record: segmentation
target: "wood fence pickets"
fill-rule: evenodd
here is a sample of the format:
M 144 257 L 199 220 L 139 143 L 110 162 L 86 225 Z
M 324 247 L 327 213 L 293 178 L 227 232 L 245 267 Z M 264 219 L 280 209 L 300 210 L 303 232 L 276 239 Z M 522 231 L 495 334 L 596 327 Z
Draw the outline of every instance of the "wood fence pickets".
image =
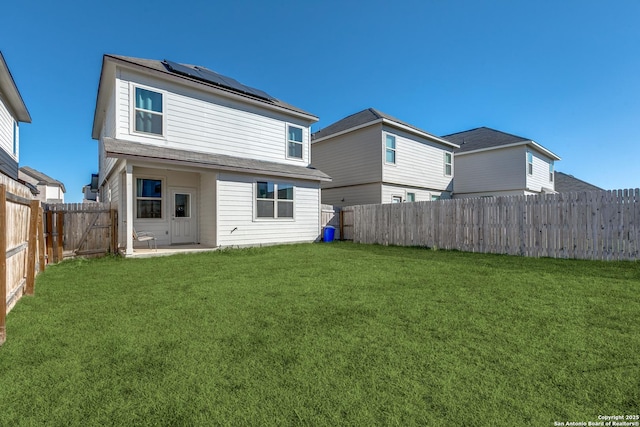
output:
M 352 238 L 356 242 L 388 245 L 423 246 L 434 248 L 453 249 L 471 252 L 502 253 L 522 256 L 610 260 L 640 260 L 640 189 L 603 192 L 577 192 L 528 196 L 459 199 L 397 204 L 355 206 L 346 208 L 353 215 L 344 221 L 344 227 L 353 227 Z
M 6 315 L 22 296 L 34 293 L 35 276 L 38 269 L 43 269 L 43 263 L 38 264 L 38 250 L 45 245 L 41 242 L 43 238 L 40 213 L 40 201 L 30 199 L 31 195 L 27 188 L 21 188 L 17 183 L 9 183 L 9 188 L 17 193 L 7 192 L 7 184 L 2 183 L 0 187 L 0 345 L 6 341 Z

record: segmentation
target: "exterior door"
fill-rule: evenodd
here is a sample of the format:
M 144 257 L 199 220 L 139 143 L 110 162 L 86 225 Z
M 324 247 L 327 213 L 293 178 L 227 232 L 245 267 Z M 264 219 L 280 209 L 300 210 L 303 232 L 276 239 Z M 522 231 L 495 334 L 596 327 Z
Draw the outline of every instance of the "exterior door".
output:
M 197 242 L 196 235 L 197 222 L 196 218 L 197 210 L 195 209 L 196 203 L 196 193 L 195 189 L 189 188 L 171 188 L 171 200 L 172 208 L 170 212 L 171 216 L 171 243 L 176 244 L 193 243 Z

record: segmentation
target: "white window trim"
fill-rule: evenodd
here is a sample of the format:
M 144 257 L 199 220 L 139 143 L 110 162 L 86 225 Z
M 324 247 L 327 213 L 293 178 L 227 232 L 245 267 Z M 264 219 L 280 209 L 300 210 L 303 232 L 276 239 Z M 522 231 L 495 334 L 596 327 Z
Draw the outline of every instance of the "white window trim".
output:
M 167 128 L 167 115 L 166 104 L 167 92 L 157 88 L 136 83 L 130 82 L 129 84 L 130 104 L 130 124 L 129 128 L 132 135 L 138 135 L 150 138 L 166 140 Z M 162 94 L 162 135 L 146 132 L 136 130 L 135 126 L 136 120 L 136 104 L 135 89 L 139 88 Z M 160 114 L 156 112 L 151 112 L 154 114 Z
M 295 160 L 300 161 L 304 161 L 305 155 L 305 140 L 307 140 L 306 135 L 306 127 L 290 123 L 286 123 L 285 130 L 285 154 L 287 159 Z M 302 130 L 302 142 L 291 140 L 289 140 L 289 127 L 294 127 Z M 289 156 L 289 142 L 300 144 L 302 148 L 301 153 L 301 157 Z
M 12 148 L 11 153 L 13 157 L 17 160 L 18 160 L 19 156 L 19 122 L 15 120 L 13 120 L 13 133 Z
M 554 163 L 552 159 L 549 164 L 549 182 L 553 183 L 554 181 L 554 174 L 555 170 L 554 167 Z
M 253 222 L 295 222 L 296 216 L 297 186 L 291 182 L 271 180 L 266 178 L 264 179 L 255 179 L 253 183 Z M 287 184 L 293 186 L 293 201 L 284 203 L 292 203 L 293 207 L 293 217 L 285 217 L 281 218 L 277 217 L 277 198 L 271 199 L 260 199 L 263 200 L 274 200 L 274 217 L 258 217 L 258 210 L 257 206 L 258 202 L 257 193 L 257 182 L 269 182 L 274 184 L 274 195 L 277 195 L 278 184 Z
M 409 199 L 409 195 L 412 194 L 414 199 L 413 202 L 417 201 L 416 200 L 416 192 L 414 191 L 405 191 L 405 195 L 404 202 L 411 202 Z
M 134 221 L 161 221 L 165 220 L 166 216 L 165 214 L 168 208 L 165 206 L 167 199 L 165 196 L 166 192 L 165 182 L 165 178 L 163 177 L 144 175 L 135 175 L 133 181 L 133 217 Z M 156 180 L 161 181 L 161 195 L 160 199 L 161 203 L 161 218 L 138 218 L 137 213 L 137 203 L 138 199 L 145 200 L 158 200 L 154 197 L 137 197 L 137 179 Z
M 526 158 L 527 166 L 527 174 L 530 176 L 532 176 L 534 171 L 533 165 L 534 161 L 534 157 L 532 152 L 531 151 L 527 151 L 527 160 Z M 529 161 L 529 158 L 531 158 L 531 161 Z
M 397 142 L 398 144 L 397 136 L 386 132 L 384 132 L 383 135 L 383 149 L 384 163 L 388 165 L 391 165 L 396 166 L 397 164 Z M 394 162 L 391 162 L 387 161 L 387 150 L 392 150 L 394 153 Z M 388 148 L 387 145 L 387 136 L 394 138 L 394 142 L 395 148 Z
M 445 177 L 449 177 L 453 176 L 453 153 L 445 152 L 443 154 L 443 173 Z M 451 166 L 450 167 L 450 172 L 451 173 L 447 174 L 447 165 Z M 451 156 L 450 157 L 450 161 L 451 162 L 447 163 L 447 155 Z

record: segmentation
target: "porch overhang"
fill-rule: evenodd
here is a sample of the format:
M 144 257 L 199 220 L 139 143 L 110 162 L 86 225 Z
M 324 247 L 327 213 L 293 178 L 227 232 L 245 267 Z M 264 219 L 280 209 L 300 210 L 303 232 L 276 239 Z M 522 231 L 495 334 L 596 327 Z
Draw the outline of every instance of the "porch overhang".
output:
M 317 181 L 331 181 L 330 177 L 321 171 L 311 167 L 298 166 L 218 154 L 205 153 L 155 146 L 110 138 L 104 138 L 103 142 L 107 157 L 151 161 L 164 164 L 171 164 L 242 173 L 274 176 L 308 180 Z

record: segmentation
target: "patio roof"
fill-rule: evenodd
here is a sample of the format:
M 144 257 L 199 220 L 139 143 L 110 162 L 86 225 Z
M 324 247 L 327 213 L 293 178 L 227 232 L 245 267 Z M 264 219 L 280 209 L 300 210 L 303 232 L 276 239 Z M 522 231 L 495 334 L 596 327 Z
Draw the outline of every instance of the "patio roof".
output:
M 330 177 L 321 171 L 311 167 L 298 166 L 266 161 L 250 159 L 218 154 L 205 153 L 169 148 L 154 146 L 109 138 L 103 140 L 107 157 L 118 158 L 138 159 L 163 163 L 177 164 L 205 168 L 244 173 L 268 175 L 317 181 L 331 181 Z

